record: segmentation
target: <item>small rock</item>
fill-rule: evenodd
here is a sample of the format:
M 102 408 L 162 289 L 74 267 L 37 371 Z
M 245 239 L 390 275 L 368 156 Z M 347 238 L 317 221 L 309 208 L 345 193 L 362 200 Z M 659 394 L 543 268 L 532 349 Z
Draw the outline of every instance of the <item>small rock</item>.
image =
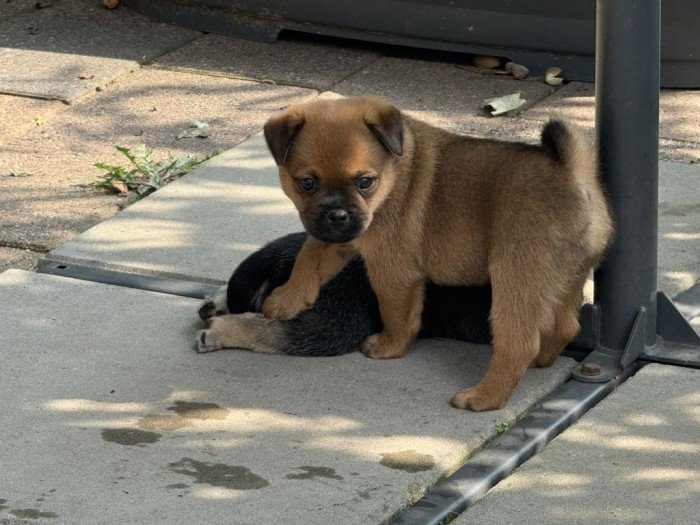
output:
M 473 64 L 478 67 L 489 69 L 493 69 L 499 67 L 501 63 L 500 58 L 492 56 L 486 56 L 478 55 L 473 58 Z
M 85 79 L 85 80 L 94 78 L 94 74 L 88 71 L 83 70 L 79 72 L 78 77 L 80 79 Z

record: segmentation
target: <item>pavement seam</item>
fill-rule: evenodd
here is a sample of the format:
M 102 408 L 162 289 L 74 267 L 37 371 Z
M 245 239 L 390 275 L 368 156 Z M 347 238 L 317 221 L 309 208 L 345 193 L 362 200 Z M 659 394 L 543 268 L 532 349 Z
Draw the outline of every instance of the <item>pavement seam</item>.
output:
M 38 254 L 45 254 L 50 253 L 51 249 L 45 246 L 40 245 L 31 243 L 23 243 L 19 242 L 7 241 L 0 240 L 0 247 L 31 251 Z

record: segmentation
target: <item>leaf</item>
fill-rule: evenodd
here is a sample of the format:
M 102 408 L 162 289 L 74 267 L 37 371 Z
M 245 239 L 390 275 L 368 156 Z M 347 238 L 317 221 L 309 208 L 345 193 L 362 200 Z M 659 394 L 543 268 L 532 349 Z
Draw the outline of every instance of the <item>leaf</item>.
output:
M 33 175 L 31 173 L 23 172 L 10 172 L 8 175 L 8 176 L 18 178 L 20 178 L 29 177 Z
M 209 134 L 201 129 L 194 129 L 186 130 L 178 134 L 176 138 L 178 139 L 191 138 L 207 138 Z
M 493 427 L 494 432 L 498 435 L 502 434 L 504 432 L 508 429 L 508 424 L 502 423 L 498 424 L 495 424 Z
M 173 157 L 170 153 L 165 159 L 154 161 L 151 157 L 153 152 L 144 144 L 140 144 L 132 149 L 121 146 L 114 146 L 118 151 L 127 158 L 130 163 L 129 167 L 117 166 L 101 162 L 97 162 L 93 165 L 104 172 L 100 178 L 90 183 L 89 186 L 110 190 L 116 190 L 128 197 L 128 201 L 131 203 L 153 192 L 190 171 L 206 160 L 220 153 L 218 150 L 203 158 L 192 156 Z
M 513 94 L 484 100 L 484 107 L 489 107 L 492 109 L 491 114 L 493 116 L 498 116 L 518 108 L 525 104 L 526 100 L 521 98 L 521 91 Z
M 118 192 L 120 196 L 127 196 L 129 192 L 129 191 L 126 185 L 123 181 L 119 180 L 113 180 L 111 183 L 112 188 L 114 188 Z
M 201 129 L 209 126 L 210 125 L 206 122 L 197 120 L 192 120 L 190 126 L 194 128 Z
M 35 123 L 39 126 L 44 124 L 46 121 L 45 117 L 41 116 L 37 116 L 35 119 Z

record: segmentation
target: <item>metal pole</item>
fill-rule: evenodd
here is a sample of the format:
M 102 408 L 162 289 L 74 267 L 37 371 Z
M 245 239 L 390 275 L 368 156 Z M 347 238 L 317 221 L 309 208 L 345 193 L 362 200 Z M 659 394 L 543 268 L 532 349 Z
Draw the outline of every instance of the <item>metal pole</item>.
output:
M 640 307 L 646 308 L 644 339 L 645 345 L 654 346 L 656 339 L 658 160 L 659 72 L 660 66 L 660 0 L 597 0 L 596 19 L 596 81 L 595 85 L 597 144 L 602 175 L 612 207 L 616 225 L 615 239 L 603 264 L 595 275 L 595 300 L 600 306 L 600 343 L 602 347 L 619 350 L 624 348 Z

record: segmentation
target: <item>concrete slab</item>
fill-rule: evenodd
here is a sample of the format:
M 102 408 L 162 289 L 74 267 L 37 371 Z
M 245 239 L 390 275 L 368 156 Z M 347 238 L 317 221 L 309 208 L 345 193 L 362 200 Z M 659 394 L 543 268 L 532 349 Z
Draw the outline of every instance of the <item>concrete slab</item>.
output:
M 36 9 L 37 1 L 35 0 L 4 0 L 0 5 L 0 21 L 3 20 L 8 19 L 19 14 L 32 11 Z
M 659 289 L 664 291 L 671 297 L 693 286 L 700 277 L 700 165 L 692 165 L 661 162 L 659 169 L 659 192 L 658 281 Z
M 4 407 L 0 415 L 0 442 L 8 453 L 0 454 L 0 521 L 29 516 L 46 523 L 162 524 L 217 523 L 330 523 L 357 524 L 378 523 L 420 495 L 441 476 L 453 470 L 494 434 L 494 424 L 509 423 L 568 376 L 572 361 L 562 358 L 550 369 L 529 370 L 504 411 L 475 414 L 450 408 L 448 401 L 455 388 L 477 381 L 488 363 L 489 347 L 446 341 L 422 341 L 402 360 L 372 361 L 357 353 L 330 359 L 298 358 L 231 351 L 202 356 L 193 350 L 197 300 L 13 270 L 0 275 L 0 299 L 4 307 L 0 322 L 0 395 Z
M 232 271 L 243 259 L 266 243 L 285 234 L 303 230 L 296 210 L 280 188 L 275 164 L 268 151 L 261 133 L 232 149 L 210 160 L 195 171 L 130 207 L 112 219 L 97 225 L 69 243 L 52 251 L 49 257 L 53 260 L 87 264 L 105 268 L 168 276 L 196 281 L 219 283 L 227 281 Z
M 163 189 L 109 221 L 98 225 L 73 241 L 51 252 L 50 259 L 144 273 L 154 273 L 198 281 L 217 283 L 227 280 L 231 271 L 243 258 L 266 242 L 283 234 L 301 229 L 296 212 L 279 188 L 274 164 L 260 135 L 216 158 L 181 180 Z M 660 163 L 659 232 L 659 288 L 672 297 L 691 286 L 700 276 L 700 245 L 697 241 L 700 234 L 700 184 L 700 166 L 680 164 Z
M 126 160 L 112 145 L 132 147 L 144 142 L 153 151 L 153 159 L 163 159 L 167 154 L 207 156 L 217 150 L 229 149 L 261 129 L 269 115 L 287 105 L 316 95 L 316 91 L 296 87 L 276 86 L 230 79 L 149 69 L 142 69 L 129 75 L 97 96 L 83 100 L 58 114 L 46 117 L 45 123 L 17 136 L 8 138 L 0 159 L 0 188 L 4 197 L 0 200 L 0 242 L 33 247 L 46 251 L 61 245 L 100 221 L 113 215 L 123 200 L 110 193 L 92 191 L 81 186 L 96 179 L 102 173 L 93 166 L 96 161 L 126 166 Z M 188 128 L 194 119 L 209 123 L 207 139 L 177 139 L 177 135 Z M 11 171 L 29 173 L 31 177 L 15 178 L 3 176 Z
M 32 98 L 6 95 L 0 95 L 0 146 L 8 143 L 10 139 L 41 125 L 48 119 L 53 117 L 54 113 L 67 108 L 66 104 L 56 101 L 40 100 Z
M 700 444 L 700 407 L 698 395 L 700 387 L 700 370 L 660 365 L 648 365 L 556 439 L 538 456 L 530 460 L 452 523 L 460 525 L 476 523 L 600 524 L 684 524 L 696 522 L 700 507 Z
M 257 42 L 211 34 L 207 34 L 157 59 L 155 65 L 161 67 L 248 79 L 270 80 L 280 84 L 284 84 L 322 89 L 327 89 L 377 59 L 381 55 L 365 46 L 352 47 L 347 44 L 341 45 L 332 41 L 315 41 L 306 39 L 286 40 L 282 39 L 272 43 Z
M 199 35 L 199 32 L 149 21 L 147 18 L 125 9 L 110 11 L 103 8 L 97 3 L 77 0 L 62 0 L 51 7 L 16 16 L 0 23 L 0 60 L 3 66 L 0 72 L 0 92 L 61 100 L 69 102 L 109 83 L 119 76 L 135 69 L 139 65 L 177 47 Z M 83 72 L 90 78 L 79 78 Z
M 700 91 L 694 90 L 662 90 L 660 94 L 660 137 L 688 142 L 700 143 Z M 526 118 L 547 119 L 554 115 L 562 115 L 575 121 L 584 126 L 594 129 L 595 125 L 595 85 L 590 83 L 572 82 L 560 89 L 553 95 L 521 115 Z
M 535 81 L 520 81 L 510 78 L 481 75 L 459 68 L 457 64 L 386 57 L 380 59 L 333 87 L 333 91 L 345 96 L 365 94 L 377 94 L 385 97 L 416 117 L 436 125 L 456 132 L 481 135 L 502 125 L 504 120 L 513 120 L 509 117 L 492 117 L 483 107 L 484 99 L 522 92 L 522 96 L 527 102 L 520 110 L 525 111 L 552 93 L 554 89 L 543 82 Z
M 27 250 L 3 247 L 0 246 L 0 272 L 4 271 L 10 268 L 16 268 L 28 270 L 34 268 L 37 263 L 39 254 L 38 253 Z

